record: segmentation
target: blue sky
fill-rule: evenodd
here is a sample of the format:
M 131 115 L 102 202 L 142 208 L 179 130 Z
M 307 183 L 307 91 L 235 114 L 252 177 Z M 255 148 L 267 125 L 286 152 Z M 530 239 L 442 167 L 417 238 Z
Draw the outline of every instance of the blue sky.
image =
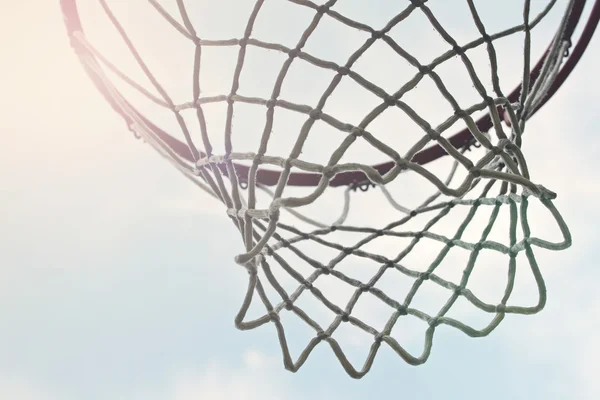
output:
M 247 333 L 236 330 L 232 322 L 246 290 L 247 275 L 232 259 L 243 250 L 239 235 L 225 216 L 220 204 L 199 190 L 148 147 L 135 140 L 97 92 L 70 51 L 57 2 L 26 0 L 6 6 L 0 28 L 0 45 L 4 54 L 0 76 L 3 144 L 0 154 L 0 345 L 0 398 L 19 400 L 123 399 L 176 400 L 359 398 L 367 396 L 429 398 L 598 399 L 600 386 L 595 376 L 600 349 L 595 339 L 600 308 L 595 282 L 600 276 L 596 268 L 599 251 L 595 243 L 597 210 L 599 160 L 595 105 L 600 100 L 595 75 L 600 54 L 595 41 L 574 74 L 560 92 L 529 124 L 524 150 L 537 180 L 560 194 L 556 203 L 573 232 L 574 246 L 561 253 L 539 252 L 539 259 L 548 287 L 548 305 L 541 314 L 527 317 L 509 316 L 490 337 L 474 340 L 452 329 L 442 327 L 436 335 L 432 356 L 424 366 L 410 368 L 390 351 L 381 351 L 371 373 L 359 382 L 348 378 L 327 346 L 319 347 L 297 374 L 284 371 L 274 329 L 270 325 Z M 363 349 L 359 346 L 351 350 L 359 357 Z

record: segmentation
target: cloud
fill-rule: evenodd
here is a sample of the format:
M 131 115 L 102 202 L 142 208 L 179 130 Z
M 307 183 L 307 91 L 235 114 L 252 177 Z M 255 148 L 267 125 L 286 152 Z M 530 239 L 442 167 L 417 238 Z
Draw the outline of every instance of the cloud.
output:
M 243 358 L 243 365 L 238 369 L 229 369 L 217 363 L 212 364 L 199 372 L 184 372 L 175 378 L 169 400 L 193 400 L 197 399 L 216 400 L 226 400 L 230 399 L 249 400 L 259 399 L 274 400 L 284 398 L 285 391 L 281 384 L 269 381 L 268 370 L 273 367 L 272 361 L 256 351 L 248 351 Z
M 279 360 L 268 356 L 256 350 L 248 350 L 241 356 L 240 365 L 236 367 L 229 366 L 218 360 L 208 363 L 205 367 L 198 369 L 181 370 L 174 374 L 160 397 L 151 394 L 157 391 L 149 391 L 144 394 L 132 397 L 141 399 L 180 400 L 276 400 L 287 399 L 322 398 L 317 395 L 309 394 L 310 390 L 292 388 L 292 382 L 281 377 Z M 131 396 L 123 398 L 131 399 Z
M 55 400 L 59 398 L 50 392 L 47 388 L 43 388 L 39 385 L 26 378 L 9 375 L 4 376 L 0 375 L 0 399 L 21 400 Z
M 560 377 L 556 380 L 548 379 L 548 383 L 560 398 L 596 399 L 600 397 L 600 383 L 597 378 L 597 361 L 600 354 L 600 344 L 595 336 L 589 333 L 600 330 L 600 323 L 597 318 L 591 317 L 600 314 L 600 302 L 595 296 L 595 286 L 583 282 L 577 276 L 573 277 L 569 271 L 562 270 L 560 274 L 554 274 L 549 286 L 557 286 L 547 308 L 538 316 L 527 321 L 515 321 L 504 331 L 503 338 L 506 342 L 509 350 L 513 352 L 517 358 L 515 363 L 525 368 L 543 368 L 549 376 Z

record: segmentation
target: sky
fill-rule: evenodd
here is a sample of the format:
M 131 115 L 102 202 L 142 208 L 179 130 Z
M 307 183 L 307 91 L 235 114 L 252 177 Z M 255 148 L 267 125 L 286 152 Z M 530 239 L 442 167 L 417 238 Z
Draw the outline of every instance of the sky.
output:
M 279 345 L 272 325 L 244 332 L 234 329 L 234 319 L 247 288 L 247 274 L 232 258 L 244 250 L 239 235 L 225 215 L 222 205 L 193 185 L 153 151 L 134 137 L 89 81 L 68 43 L 58 2 L 25 0 L 5 6 L 0 21 L 0 47 L 3 53 L 0 77 L 3 145 L 0 151 L 0 370 L 0 398 L 19 400 L 124 399 L 174 400 L 275 399 L 358 399 L 366 396 L 427 398 L 597 399 L 600 395 L 600 385 L 595 375 L 600 349 L 596 337 L 600 304 L 595 283 L 600 276 L 595 266 L 600 255 L 595 240 L 600 212 L 595 208 L 600 186 L 595 112 L 600 86 L 594 75 L 600 56 L 597 36 L 565 87 L 528 123 L 524 149 L 534 179 L 559 194 L 555 203 L 572 230 L 573 246 L 563 252 L 536 252 L 548 290 L 547 308 L 535 316 L 509 315 L 489 337 L 474 340 L 451 328 L 439 328 L 429 362 L 415 368 L 406 364 L 388 349 L 380 352 L 370 374 L 358 381 L 347 377 L 328 346 L 320 345 L 295 375 L 283 369 Z M 267 12 L 281 16 L 255 35 L 278 35 L 282 42 L 293 39 L 303 16 L 283 18 L 289 10 L 274 8 Z M 324 42 L 307 43 L 315 54 L 340 62 L 351 41 L 332 24 L 322 34 L 343 44 L 333 47 Z M 298 67 L 298 79 L 284 89 L 299 102 L 309 102 L 322 91 L 317 71 L 311 77 L 312 85 L 301 86 L 305 71 Z M 382 0 L 378 10 L 347 0 L 342 11 L 376 25 L 394 2 Z M 147 53 L 165 82 L 175 73 L 185 76 L 185 64 L 158 51 Z M 111 2 L 138 35 L 149 31 L 132 10 L 149 10 L 146 2 Z M 273 78 L 272 61 L 261 64 L 258 57 L 244 90 L 263 90 Z M 391 62 L 357 65 L 365 75 L 394 87 Z M 372 101 L 363 96 L 349 107 L 343 107 L 344 89 L 340 89 L 343 95 L 331 102 L 331 112 L 349 119 Z M 119 40 L 94 15 L 91 7 L 87 21 L 97 29 L 98 44 L 108 51 Z M 228 5 L 213 9 L 217 16 L 202 21 L 225 36 L 240 23 L 220 14 Z M 227 82 L 226 61 L 206 67 L 214 76 L 205 90 L 219 93 Z M 445 111 L 426 95 L 407 100 L 432 118 Z M 307 142 L 307 156 L 319 161 L 339 140 Z M 167 34 L 142 41 L 177 55 L 185 53 L 185 45 L 171 46 Z M 329 207 L 339 206 L 342 195 L 338 190 L 314 209 L 318 216 L 330 218 Z M 348 335 L 346 345 L 352 358 L 364 359 L 365 343 Z M 353 200 L 359 209 L 378 208 L 383 203 L 372 193 Z M 426 45 L 412 45 L 422 57 L 441 54 L 433 42 L 422 39 Z M 494 290 L 494 278 L 484 272 L 478 282 L 484 290 Z M 353 149 L 347 156 L 374 160 L 378 153 Z M 374 221 L 389 221 L 391 213 L 381 207 L 370 216 Z M 140 99 L 140 107 L 166 125 L 169 121 Z M 449 67 L 444 78 L 456 86 L 465 81 Z M 276 126 L 275 132 L 286 132 L 298 122 L 291 117 Z M 174 94 L 187 88 L 184 79 L 170 79 Z M 552 235 L 555 227 L 538 218 L 538 231 Z M 274 152 L 286 148 L 290 141 L 274 136 Z M 257 142 L 250 132 L 238 142 L 242 149 Z M 303 343 L 299 333 L 289 334 L 292 347 Z M 512 83 L 511 60 L 505 56 L 507 81 Z M 243 109 L 238 121 L 257 122 Z M 526 282 L 521 285 L 525 301 L 532 287 Z M 377 315 L 377 309 L 365 308 L 363 313 Z M 216 109 L 213 124 L 223 118 Z M 455 35 L 467 34 L 456 25 Z M 385 129 L 385 120 L 373 130 Z M 124 70 L 133 66 L 123 59 Z

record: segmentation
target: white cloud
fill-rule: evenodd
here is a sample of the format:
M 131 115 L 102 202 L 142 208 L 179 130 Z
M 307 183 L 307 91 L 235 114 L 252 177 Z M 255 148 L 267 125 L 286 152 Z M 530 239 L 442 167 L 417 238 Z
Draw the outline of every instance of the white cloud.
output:
M 215 360 L 201 369 L 180 370 L 170 381 L 160 400 L 167 400 L 275 400 L 301 398 L 305 397 L 291 395 L 292 391 L 291 383 L 280 379 L 281 375 L 279 370 L 281 365 L 278 359 L 269 357 L 260 352 L 254 350 L 250 350 L 242 355 L 239 367 L 226 366 L 221 361 Z M 158 398 L 153 396 L 139 396 L 139 398 Z M 278 375 L 278 379 L 271 378 Z
M 271 400 L 281 399 L 283 394 L 282 390 L 274 383 L 270 382 L 264 377 L 257 377 L 256 371 L 250 369 L 236 370 L 227 370 L 217 365 L 213 365 L 198 375 L 193 373 L 184 375 L 177 378 L 172 394 L 169 396 L 169 400 L 193 400 L 197 399 L 218 400 L 227 400 L 231 399 L 248 400 L 260 399 Z

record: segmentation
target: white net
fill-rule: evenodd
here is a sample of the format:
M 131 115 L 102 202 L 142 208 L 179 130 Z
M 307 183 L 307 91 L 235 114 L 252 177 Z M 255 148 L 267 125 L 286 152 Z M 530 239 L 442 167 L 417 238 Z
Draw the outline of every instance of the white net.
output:
M 521 146 L 527 118 L 539 107 L 555 78 L 570 43 L 562 38 L 573 2 L 518 2 L 518 21 L 491 30 L 481 11 L 487 7 L 468 0 L 463 5 L 468 18 L 452 22 L 471 25 L 477 37 L 458 41 L 446 26 L 442 5 L 434 6 L 425 1 L 395 1 L 396 12 L 364 13 L 363 17 L 386 17 L 379 27 L 350 16 L 353 7 L 343 9 L 344 0 L 315 3 L 307 0 L 249 1 L 232 8 L 226 1 L 209 4 L 180 0 L 168 4 L 147 0 L 147 13 L 163 21 L 160 40 L 185 43 L 188 70 L 167 69 L 172 79 L 185 86 L 186 99 L 176 100 L 145 58 L 161 58 L 161 53 L 143 53 L 128 33 L 128 28 L 154 30 L 143 14 L 129 11 L 118 16 L 106 0 L 97 0 L 102 17 L 130 57 L 144 85 L 102 51 L 90 35 L 79 30 L 72 31 L 73 44 L 82 61 L 115 109 L 125 117 L 131 130 L 155 148 L 196 184 L 222 202 L 244 241 L 245 252 L 235 258 L 249 273 L 249 287 L 235 322 L 240 329 L 252 329 L 271 322 L 276 328 L 287 370 L 297 371 L 317 345 L 328 342 L 348 374 L 357 378 L 368 372 L 383 342 L 410 364 L 420 364 L 428 360 L 437 326 L 450 326 L 474 337 L 488 335 L 508 313 L 533 314 L 544 308 L 546 289 L 533 249 L 562 250 L 572 242 L 567 226 L 553 204 L 555 194 L 532 180 Z M 364 36 L 350 53 L 334 61 L 306 50 L 319 28 L 331 22 Z M 396 30 L 418 18 L 442 40 L 444 50 L 426 64 L 393 35 Z M 260 19 L 275 2 L 311 16 L 293 41 L 274 33 L 272 42 L 256 37 L 261 23 L 292 29 L 295 21 L 276 14 Z M 531 233 L 528 209 L 533 201 L 547 211 L 546 222 L 554 221 L 561 236 L 559 240 L 545 240 Z M 499 48 L 510 43 L 511 65 L 522 83 L 516 101 L 502 90 Z M 132 97 L 151 103 L 175 121 L 169 134 L 179 133 L 185 148 L 166 138 L 151 116 L 141 114 Z M 341 342 L 347 330 L 364 333 L 369 344 L 365 359 L 352 363 Z M 477 270 L 491 275 L 490 259 L 498 276 L 496 296 L 485 300 L 470 288 Z M 529 271 L 537 297 L 530 306 L 512 302 L 516 275 Z M 462 301 L 491 317 L 482 327 L 476 328 L 450 313 Z M 290 348 L 286 321 L 292 319 L 308 327 L 311 336 L 294 356 Z M 401 60 L 406 71 L 370 78 L 359 69 L 366 58 L 370 64 L 393 64 L 393 60 Z M 544 59 L 533 79 L 534 32 L 549 19 L 552 33 L 542 40 Z M 402 341 L 409 336 L 401 325 L 408 320 L 424 323 L 422 347 L 412 350 Z M 231 68 L 227 93 L 216 93 L 206 70 Z M 453 74 L 459 68 L 474 95 L 468 103 L 455 94 Z M 432 143 L 448 155 L 430 167 L 420 158 Z M 291 102 L 283 94 L 308 92 L 319 86 L 312 103 Z M 257 50 L 269 52 L 259 65 L 260 73 L 243 75 L 251 67 L 250 54 Z M 204 30 L 205 25 L 193 22 L 199 11 L 218 22 L 210 37 Z M 439 304 L 433 306 L 416 301 L 425 287 L 434 288 Z M 296 63 L 309 70 L 297 84 L 285 85 Z M 447 133 L 461 126 L 469 132 L 468 139 L 458 146 Z M 238 28 L 238 36 L 218 36 L 223 20 Z M 410 135 L 386 117 L 392 112 L 412 127 Z M 261 114 L 261 128 L 243 123 L 246 114 Z M 347 105 L 337 114 L 331 104 L 340 92 Z M 476 118 L 488 112 L 491 129 L 484 131 Z M 223 48 L 223 63 L 216 66 L 206 60 Z M 330 33 L 340 45 L 329 49 L 336 55 L 347 43 L 343 37 Z M 240 87 L 269 89 L 263 95 L 246 95 Z M 215 129 L 213 107 L 221 106 L 221 129 Z M 249 313 L 252 303 L 263 305 L 263 314 L 250 318 Z M 362 95 L 344 95 L 344 84 L 359 87 Z M 383 59 L 369 53 L 379 46 L 393 56 Z M 393 90 L 378 81 L 403 78 Z M 423 113 L 409 103 L 416 96 L 425 107 Z M 428 86 L 438 97 L 414 94 Z M 425 114 L 432 109 L 440 121 L 434 125 Z M 453 266 L 455 274 L 443 275 L 443 263 Z M 486 65 L 480 66 L 472 54 L 484 55 Z M 323 86 L 316 85 L 320 72 L 328 75 Z M 438 72 L 454 61 L 450 76 Z M 372 166 L 371 155 L 389 163 Z M 268 57 L 280 57 L 277 63 L 268 63 Z M 221 21 L 215 16 L 219 11 L 226 16 Z M 285 130 L 283 139 L 273 132 Z M 373 202 L 374 194 L 386 202 Z M 496 9 L 505 13 L 508 4 Z

